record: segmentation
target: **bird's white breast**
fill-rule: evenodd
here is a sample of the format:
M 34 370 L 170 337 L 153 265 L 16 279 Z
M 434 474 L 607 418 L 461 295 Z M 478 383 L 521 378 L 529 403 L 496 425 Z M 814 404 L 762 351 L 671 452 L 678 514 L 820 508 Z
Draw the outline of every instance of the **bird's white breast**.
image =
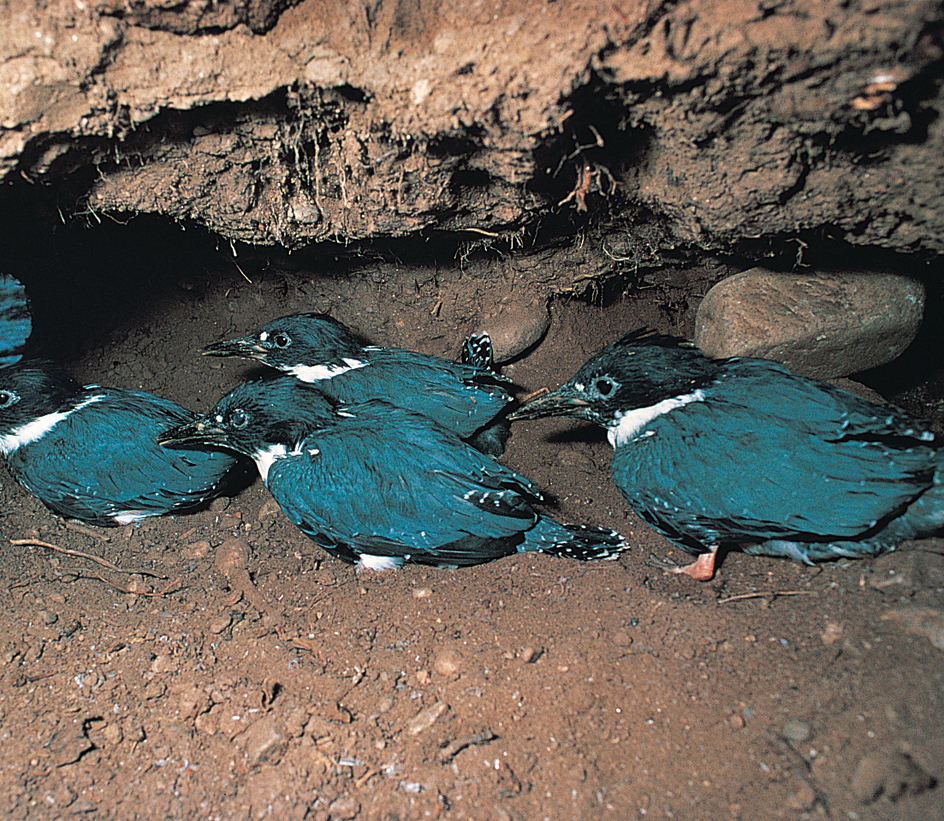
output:
M 309 365 L 299 364 L 286 369 L 286 371 L 301 381 L 309 383 L 329 379 L 352 370 L 363 367 L 368 363 L 350 358 L 343 358 L 344 365 Z
M 283 444 L 274 444 L 256 451 L 253 457 L 262 480 L 267 483 L 267 479 L 270 468 L 277 460 L 285 458 L 299 456 L 307 451 L 297 446 L 291 451 Z M 319 453 L 318 448 L 310 448 L 307 452 L 311 457 Z
M 608 429 L 608 439 L 612 446 L 616 448 L 633 440 L 646 425 L 658 417 L 694 402 L 704 401 L 705 397 L 703 390 L 699 389 L 692 393 L 663 400 L 651 406 L 635 409 L 618 414 Z

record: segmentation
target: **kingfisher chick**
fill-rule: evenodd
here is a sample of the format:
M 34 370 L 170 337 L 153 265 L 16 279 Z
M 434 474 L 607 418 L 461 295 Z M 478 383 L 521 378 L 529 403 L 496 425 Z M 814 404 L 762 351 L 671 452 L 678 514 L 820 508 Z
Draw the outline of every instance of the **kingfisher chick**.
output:
M 204 349 L 203 354 L 213 356 L 235 356 L 255 360 L 319 387 L 329 398 L 342 403 L 353 403 L 376 399 L 427 416 L 488 455 L 501 456 L 510 431 L 504 412 L 512 398 L 504 386 L 510 381 L 482 363 L 491 360 L 491 344 L 484 351 L 479 340 L 465 346 L 466 364 L 403 349 L 363 345 L 348 327 L 328 315 L 311 313 L 289 315 L 268 323 L 253 334 L 213 344 Z
M 614 450 L 610 468 L 613 480 L 630 506 L 651 526 L 698 560 L 678 571 L 703 581 L 713 577 L 717 550 L 724 546 L 739 546 L 747 554 L 788 557 L 805 564 L 835 559 L 875 556 L 894 549 L 900 542 L 932 535 L 944 528 L 944 457 L 939 439 L 923 424 L 899 409 L 870 402 L 820 381 L 798 376 L 774 361 L 743 357 L 712 360 L 688 342 L 646 331 L 630 332 L 587 361 L 567 383 L 517 410 L 509 419 L 567 416 L 587 420 L 605 428 Z
M 197 415 L 167 400 L 139 391 L 79 385 L 63 367 L 46 360 L 24 360 L 0 370 L 0 449 L 12 475 L 55 514 L 100 526 L 126 525 L 151 516 L 195 510 L 221 494 L 235 493 L 252 478 L 252 463 L 234 454 L 201 448 L 169 449 L 157 445 L 158 436 L 169 427 L 192 421 Z
M 626 546 L 617 533 L 602 528 L 561 525 L 535 511 L 530 504 L 542 498 L 534 484 L 471 447 L 427 417 L 378 400 L 338 406 L 313 386 L 288 377 L 245 382 L 226 395 L 207 416 L 167 432 L 161 441 L 170 445 L 199 444 L 230 449 L 253 458 L 267 487 L 289 519 L 327 552 L 364 570 L 394 569 L 407 562 L 443 567 L 475 565 L 520 552 L 534 551 L 586 560 L 615 558 Z
M 7 275 L 0 275 L 0 368 L 16 363 L 22 358 L 22 349 L 31 334 L 32 326 L 28 300 L 23 285 L 14 277 Z

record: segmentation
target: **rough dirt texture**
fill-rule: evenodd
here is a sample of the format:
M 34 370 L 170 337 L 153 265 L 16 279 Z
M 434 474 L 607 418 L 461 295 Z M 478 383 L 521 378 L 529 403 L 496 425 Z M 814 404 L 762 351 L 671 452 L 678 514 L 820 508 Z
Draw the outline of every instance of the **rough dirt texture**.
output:
M 786 0 L 779 2 L 696 0 L 675 3 L 419 2 L 360 4 L 138 0 L 29 3 L 7 0 L 0 43 L 0 170 L 10 179 L 62 184 L 57 206 L 64 212 L 148 211 L 203 223 L 226 237 L 297 247 L 313 239 L 408 235 L 429 229 L 477 232 L 479 238 L 519 242 L 554 214 L 612 236 L 611 259 L 631 269 L 682 244 L 710 250 L 793 237 L 796 252 L 820 235 L 902 251 L 941 251 L 944 229 L 940 199 L 944 168 L 941 4 L 927 0 Z
M 712 584 L 668 576 L 646 563 L 650 551 L 664 558 L 672 548 L 630 514 L 607 476 L 610 448 L 600 432 L 561 420 L 516 425 L 505 460 L 556 496 L 552 516 L 618 528 L 634 545 L 618 562 L 587 564 L 529 554 L 455 572 L 408 567 L 397 573 L 362 576 L 320 551 L 286 520 L 260 483 L 203 513 L 108 530 L 64 524 L 3 474 L 0 525 L 0 788 L 8 818 L 165 818 L 538 821 L 542 819 L 940 819 L 944 753 L 944 546 L 920 542 L 874 562 L 841 563 L 815 568 L 730 554 Z M 59 356 L 84 380 L 151 390 L 201 410 L 256 368 L 246 363 L 200 358 L 198 348 L 287 312 L 326 309 L 375 341 L 454 357 L 463 325 L 436 307 L 471 315 L 488 272 L 473 260 L 465 270 L 414 261 L 352 260 L 318 255 L 231 260 L 228 246 L 208 255 L 206 239 L 139 220 L 130 226 L 74 227 L 27 246 L 7 264 L 31 287 L 37 324 L 34 352 Z M 691 335 L 694 310 L 644 294 L 600 307 L 556 301 L 544 342 L 506 370 L 525 391 L 560 383 L 590 354 L 628 327 L 644 324 Z M 102 557 L 120 571 L 66 550 Z

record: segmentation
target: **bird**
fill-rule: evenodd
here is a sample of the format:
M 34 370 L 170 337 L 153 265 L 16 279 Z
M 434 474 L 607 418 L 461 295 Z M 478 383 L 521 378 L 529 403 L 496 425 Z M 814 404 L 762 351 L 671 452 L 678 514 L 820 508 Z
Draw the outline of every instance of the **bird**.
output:
M 483 563 L 512 554 L 532 551 L 586 560 L 616 558 L 627 545 L 615 531 L 584 525 L 562 525 L 536 511 L 531 504 L 543 498 L 534 483 L 473 448 L 429 418 L 380 400 L 338 405 L 314 386 L 289 377 L 245 381 L 221 399 L 206 416 L 165 433 L 161 441 L 170 445 L 193 444 L 227 448 L 252 457 L 265 484 L 288 518 L 319 546 L 361 571 L 397 569 L 408 562 L 438 567 L 459 567 Z
M 168 400 L 138 391 L 78 384 L 63 366 L 46 359 L 25 359 L 0 370 L 0 449 L 14 478 L 49 509 L 62 517 L 100 526 L 118 526 L 137 522 L 146 517 L 195 510 L 222 494 L 233 494 L 253 480 L 255 472 L 251 461 L 231 453 L 205 448 L 170 449 L 159 446 L 156 439 L 166 428 L 192 421 L 197 415 Z
M 14 277 L 7 275 L 0 275 L 0 368 L 17 363 L 23 356 L 23 348 L 31 333 L 32 323 L 28 300 L 23 285 Z
M 703 581 L 713 578 L 718 548 L 738 547 L 749 555 L 788 557 L 807 565 L 822 561 L 877 556 L 905 541 L 935 534 L 944 527 L 944 461 L 940 440 L 928 426 L 895 407 L 872 402 L 817 380 L 798 375 L 775 361 L 746 357 L 711 359 L 689 342 L 639 328 L 624 335 L 584 363 L 569 381 L 513 412 L 511 421 L 561 415 L 586 420 L 606 429 L 613 452 L 610 474 L 625 500 L 647 523 L 697 560 L 673 569 Z
M 492 370 L 491 342 L 485 334 L 466 342 L 463 351 L 464 362 L 456 363 L 442 358 L 403 349 L 364 345 L 347 326 L 326 314 L 300 313 L 273 320 L 251 334 L 209 345 L 202 351 L 205 356 L 236 356 L 256 360 L 306 382 L 317 384 L 327 396 L 341 402 L 360 402 L 375 398 L 426 415 L 488 455 L 498 457 L 504 453 L 510 427 L 503 415 L 513 398 L 505 386 L 511 381 Z

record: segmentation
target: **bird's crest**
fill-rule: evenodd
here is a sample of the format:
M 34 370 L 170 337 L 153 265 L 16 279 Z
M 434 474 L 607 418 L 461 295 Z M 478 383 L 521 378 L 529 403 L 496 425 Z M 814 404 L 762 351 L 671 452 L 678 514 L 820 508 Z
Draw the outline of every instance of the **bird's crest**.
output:
M 654 347 L 684 349 L 691 350 L 696 348 L 695 344 L 685 339 L 660 333 L 650 328 L 642 327 L 627 332 L 612 343 L 611 347 L 648 346 Z

